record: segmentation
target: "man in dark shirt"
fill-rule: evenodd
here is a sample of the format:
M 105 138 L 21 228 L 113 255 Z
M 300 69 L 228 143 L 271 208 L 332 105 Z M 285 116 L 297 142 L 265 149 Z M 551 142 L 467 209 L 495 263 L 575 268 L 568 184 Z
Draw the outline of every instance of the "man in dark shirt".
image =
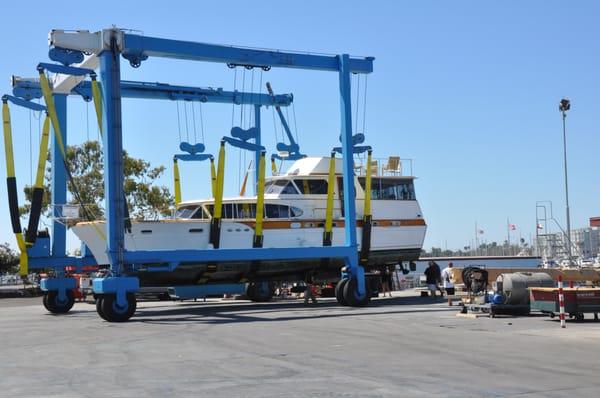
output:
M 426 269 L 424 273 L 426 277 L 426 283 L 431 293 L 432 297 L 436 298 L 436 292 L 439 288 L 441 296 L 443 296 L 443 292 L 439 286 L 439 284 L 441 281 L 441 271 L 439 266 L 433 261 L 429 261 L 429 265 L 427 269 Z

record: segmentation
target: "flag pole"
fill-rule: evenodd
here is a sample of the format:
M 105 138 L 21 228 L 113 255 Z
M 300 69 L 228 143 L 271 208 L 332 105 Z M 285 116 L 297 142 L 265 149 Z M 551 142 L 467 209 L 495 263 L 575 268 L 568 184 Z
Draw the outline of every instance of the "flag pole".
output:
M 508 217 L 507 219 L 507 238 L 508 250 L 508 254 L 511 255 L 510 238 L 510 222 Z
M 478 226 L 476 221 L 475 223 L 475 254 L 476 256 L 479 255 L 479 248 L 478 231 Z

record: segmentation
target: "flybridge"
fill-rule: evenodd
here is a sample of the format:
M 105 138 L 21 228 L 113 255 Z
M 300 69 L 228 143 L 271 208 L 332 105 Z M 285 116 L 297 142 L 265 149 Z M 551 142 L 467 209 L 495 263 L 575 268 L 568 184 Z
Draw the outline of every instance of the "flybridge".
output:
M 355 145 L 363 142 L 362 134 L 352 134 L 350 74 L 367 74 L 373 71 L 373 57 L 352 57 L 346 54 L 328 55 L 228 46 L 143 36 L 112 27 L 98 32 L 52 30 L 49 35 L 50 58 L 58 63 L 39 65 L 40 82 L 29 79 L 15 79 L 15 93 L 21 93 L 21 99 L 44 98 L 54 132 L 52 136 L 52 159 L 64 159 L 64 149 L 67 144 L 67 96 L 77 94 L 94 101 L 103 139 L 106 212 L 106 251 L 110 265 L 111 277 L 94 280 L 94 291 L 106 300 L 98 309 L 100 315 L 111 321 L 128 320 L 135 310 L 135 293 L 140 283 L 135 276 L 124 276 L 129 267 L 152 263 L 165 265 L 164 270 L 175 270 L 182 262 L 199 261 L 221 262 L 239 260 L 252 261 L 312 258 L 317 259 L 337 258 L 345 261 L 344 276 L 352 290 L 347 303 L 360 306 L 368 295 L 365 288 L 364 273 L 358 258 L 354 201 L 344 200 L 345 228 L 345 241 L 344 245 L 303 248 L 274 248 L 184 250 L 178 251 L 126 251 L 124 242 L 127 219 L 123 188 L 123 158 L 121 101 L 123 97 L 245 103 L 238 93 L 213 89 L 193 88 L 154 83 L 121 81 L 121 56 L 137 69 L 151 57 L 222 63 L 229 67 L 258 68 L 264 72 L 274 68 L 306 69 L 333 72 L 338 74 L 341 112 L 341 147 L 336 149 L 342 156 L 343 175 L 352 176 L 354 168 L 353 153 L 369 149 Z M 65 256 L 65 226 L 53 222 L 52 232 L 53 241 L 43 256 L 33 256 L 29 263 L 32 268 L 55 268 L 58 278 L 47 279 L 42 284 L 54 313 L 70 309 L 61 304 L 69 301 L 69 289 L 73 289 L 73 280 L 63 277 L 65 267 L 72 265 L 82 266 L 94 260 Z M 261 160 L 260 129 L 239 131 L 233 127 L 231 137 L 222 137 L 228 144 L 256 151 L 257 166 Z M 56 205 L 66 203 L 67 168 L 60 164 L 52 164 L 52 202 Z M 287 106 L 293 97 L 268 94 L 257 97 L 255 121 L 260 121 L 260 105 Z M 354 187 L 351 178 L 344 178 L 343 197 L 354 197 Z M 291 154 L 302 156 L 289 133 L 290 142 L 282 147 Z M 20 245 L 22 253 L 39 254 L 39 248 Z M 44 80 L 46 71 L 56 74 L 51 84 Z M 95 87 L 97 69 L 101 89 Z M 60 217 L 55 206 L 55 216 Z

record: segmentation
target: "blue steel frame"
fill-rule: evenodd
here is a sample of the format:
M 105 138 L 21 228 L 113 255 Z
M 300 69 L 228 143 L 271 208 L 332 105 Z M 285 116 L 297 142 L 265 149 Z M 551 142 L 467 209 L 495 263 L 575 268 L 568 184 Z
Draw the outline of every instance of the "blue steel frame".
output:
M 345 226 L 346 240 L 344 246 L 299 248 L 265 249 L 261 248 L 251 249 L 164 251 L 146 251 L 124 252 L 124 207 L 122 191 L 123 166 L 122 161 L 121 97 L 120 76 L 120 53 L 135 67 L 150 56 L 241 65 L 266 69 L 277 67 L 331 71 L 339 73 L 343 170 L 344 176 L 353 176 L 353 156 L 350 73 L 371 73 L 373 69 L 373 57 L 357 58 L 345 54 L 332 56 L 251 49 L 148 37 L 125 33 L 118 29 L 105 30 L 110 45 L 103 39 L 104 47 L 100 54 L 100 74 L 102 82 L 104 107 L 103 120 L 104 129 L 106 213 L 107 225 L 107 251 L 113 276 L 120 277 L 124 264 L 159 262 L 175 266 L 184 261 L 231 261 L 236 259 L 255 260 L 272 260 L 296 258 L 326 258 L 331 257 L 344 258 L 346 263 L 345 272 L 357 278 L 359 296 L 366 294 L 363 268 L 359 265 L 356 235 L 356 219 L 355 204 L 353 200 L 344 201 L 346 220 Z M 343 178 L 344 198 L 355 198 L 353 178 Z M 126 287 L 120 286 L 121 291 L 116 292 L 118 305 L 125 305 L 123 291 Z
M 101 74 L 106 108 L 115 107 L 107 110 L 105 120 L 107 135 L 121 136 L 120 120 L 112 120 L 113 117 L 120 117 L 120 86 L 112 83 L 118 74 L 120 65 L 118 51 L 138 67 L 140 62 L 150 56 L 224 63 L 232 63 L 264 68 L 279 67 L 321 70 L 338 72 L 339 78 L 341 113 L 341 127 L 343 162 L 343 171 L 345 176 L 353 176 L 353 157 L 350 73 L 371 73 L 373 58 L 352 58 L 348 55 L 331 56 L 257 50 L 157 38 L 127 34 L 115 29 L 110 31 L 112 43 L 121 42 L 123 48 L 105 48 L 101 56 Z M 359 295 L 365 295 L 364 270 L 359 266 L 356 236 L 356 222 L 355 201 L 349 200 L 344 202 L 346 218 L 345 228 L 346 236 L 345 245 L 340 247 L 287 248 L 281 249 L 250 249 L 167 251 L 139 251 L 126 253 L 123 249 L 122 222 L 116 215 L 120 214 L 120 199 L 112 193 L 107 193 L 108 234 L 107 245 L 111 260 L 111 268 L 116 276 L 120 273 L 123 263 L 144 263 L 157 262 L 171 265 L 175 268 L 179 262 L 190 261 L 232 261 L 237 259 L 254 260 L 271 260 L 297 258 L 315 258 L 340 257 L 345 259 L 347 273 L 357 278 Z M 112 142 L 105 141 L 105 150 L 115 160 L 121 159 L 122 147 L 119 140 Z M 353 178 L 344 178 L 344 197 L 354 198 Z M 123 165 L 113 165 L 118 171 Z

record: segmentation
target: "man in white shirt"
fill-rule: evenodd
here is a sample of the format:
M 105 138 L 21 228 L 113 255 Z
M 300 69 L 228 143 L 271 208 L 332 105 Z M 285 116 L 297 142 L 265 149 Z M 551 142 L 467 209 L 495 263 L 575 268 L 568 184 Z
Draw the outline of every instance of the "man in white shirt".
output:
M 451 296 L 455 295 L 455 290 L 453 280 L 453 273 L 452 271 L 453 267 L 453 263 L 449 262 L 447 267 L 443 269 L 442 273 L 441 273 L 443 285 L 444 289 L 445 289 L 448 300 L 448 305 L 452 307 L 452 300 Z

